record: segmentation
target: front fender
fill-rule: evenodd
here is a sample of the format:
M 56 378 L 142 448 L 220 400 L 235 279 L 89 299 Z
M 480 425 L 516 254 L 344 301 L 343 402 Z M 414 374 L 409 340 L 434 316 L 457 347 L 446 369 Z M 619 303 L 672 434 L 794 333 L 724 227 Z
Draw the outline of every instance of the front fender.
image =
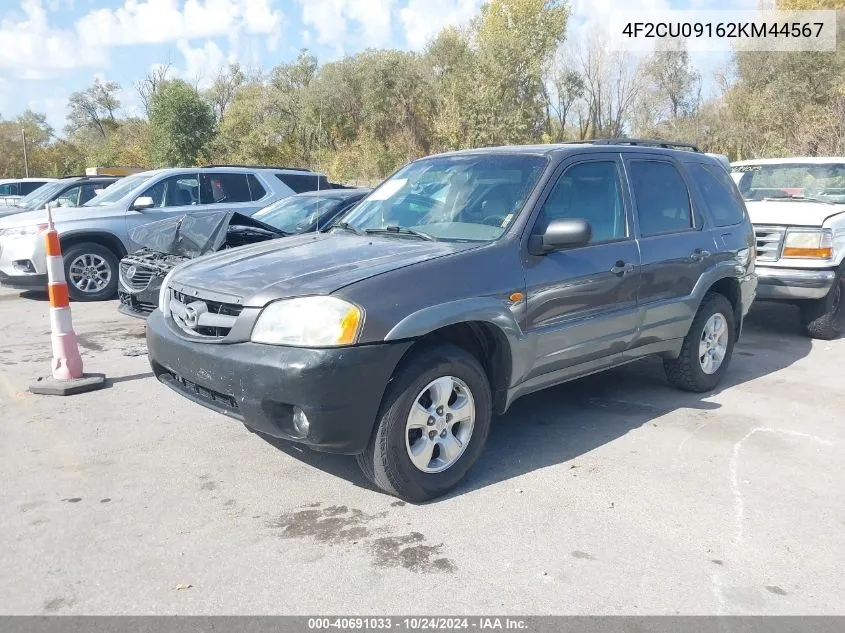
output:
M 480 322 L 492 324 L 501 331 L 509 347 L 511 363 L 510 372 L 510 382 L 518 380 L 529 370 L 534 358 L 533 352 L 519 325 L 512 309 L 500 300 L 489 297 L 481 297 L 456 300 L 433 306 L 426 307 L 408 315 L 391 328 L 384 338 L 385 341 L 395 341 L 422 337 L 436 330 L 452 325 L 471 322 Z

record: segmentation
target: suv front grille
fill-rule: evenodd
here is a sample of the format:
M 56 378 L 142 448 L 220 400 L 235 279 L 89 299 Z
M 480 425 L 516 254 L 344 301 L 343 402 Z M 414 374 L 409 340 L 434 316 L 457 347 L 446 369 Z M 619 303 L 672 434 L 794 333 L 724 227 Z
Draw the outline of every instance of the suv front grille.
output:
M 195 295 L 187 295 L 175 290 L 170 291 L 170 313 L 173 320 L 179 328 L 187 334 L 192 336 L 219 340 L 228 335 L 235 323 L 244 306 L 238 304 L 218 302 Z
M 120 277 L 125 286 L 131 290 L 140 291 L 145 290 L 148 286 L 154 274 L 154 271 L 136 264 L 132 264 L 120 262 Z
M 758 261 L 776 261 L 779 259 L 785 233 L 785 227 L 779 227 L 755 226 L 756 254 Z

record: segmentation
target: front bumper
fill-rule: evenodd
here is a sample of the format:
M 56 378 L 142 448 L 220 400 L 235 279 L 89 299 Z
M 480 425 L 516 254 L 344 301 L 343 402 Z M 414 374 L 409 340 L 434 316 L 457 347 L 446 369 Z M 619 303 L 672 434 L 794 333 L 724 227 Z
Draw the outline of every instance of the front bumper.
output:
M 6 235 L 0 236 L 0 285 L 19 289 L 46 288 L 47 284 L 45 248 L 43 233 L 38 235 L 12 236 Z M 27 262 L 31 272 L 24 272 L 16 263 Z
M 825 297 L 829 292 L 837 275 L 834 270 L 816 269 L 793 269 L 770 267 L 766 267 L 758 265 L 755 270 L 758 278 L 757 297 L 762 300 L 777 299 L 787 300 L 820 299 Z
M 313 349 L 266 345 L 246 342 L 231 344 L 199 343 L 187 340 L 176 333 L 159 310 L 155 310 L 147 320 L 147 340 L 150 363 L 157 378 L 163 383 L 194 402 L 239 420 L 252 429 L 268 435 L 305 444 L 317 450 L 347 454 L 361 453 L 368 444 L 385 388 L 396 366 L 411 343 L 402 342 L 341 348 Z M 311 424 L 307 436 L 303 438 L 292 425 L 293 407 L 302 408 Z
M 28 274 L 8 275 L 0 270 L 0 285 L 11 288 L 18 289 L 47 289 L 48 281 L 46 274 Z

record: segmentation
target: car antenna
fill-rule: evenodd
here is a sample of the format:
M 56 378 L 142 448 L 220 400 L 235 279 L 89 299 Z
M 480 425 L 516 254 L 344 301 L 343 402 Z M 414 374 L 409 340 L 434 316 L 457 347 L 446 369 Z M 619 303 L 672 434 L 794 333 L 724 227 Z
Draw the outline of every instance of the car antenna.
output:
M 322 112 L 323 102 L 321 93 L 320 98 L 318 119 L 317 152 L 317 215 L 315 232 L 319 234 L 320 228 L 320 199 L 319 195 L 320 189 L 321 159 L 320 144 L 321 140 L 322 124 Z

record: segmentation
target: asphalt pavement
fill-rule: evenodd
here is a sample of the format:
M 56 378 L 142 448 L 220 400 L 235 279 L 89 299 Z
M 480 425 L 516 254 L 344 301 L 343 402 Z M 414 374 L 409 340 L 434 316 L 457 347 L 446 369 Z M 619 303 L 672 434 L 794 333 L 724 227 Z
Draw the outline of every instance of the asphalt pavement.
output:
M 177 396 L 153 378 L 145 354 L 143 322 L 118 314 L 115 302 L 71 305 L 87 371 L 107 374 L 107 389 L 66 398 L 31 395 L 26 387 L 51 371 L 48 303 L 43 295 L 2 289 L 0 303 L 0 614 L 844 614 L 845 610 L 845 341 L 812 341 L 802 335 L 795 308 L 756 305 L 721 390 L 702 396 L 675 391 L 666 384 L 659 361 L 647 360 L 523 398 L 495 422 L 486 451 L 463 485 L 452 495 L 425 505 L 405 504 L 368 487 L 353 458 L 302 452 L 293 446 L 265 441 L 239 424 Z

